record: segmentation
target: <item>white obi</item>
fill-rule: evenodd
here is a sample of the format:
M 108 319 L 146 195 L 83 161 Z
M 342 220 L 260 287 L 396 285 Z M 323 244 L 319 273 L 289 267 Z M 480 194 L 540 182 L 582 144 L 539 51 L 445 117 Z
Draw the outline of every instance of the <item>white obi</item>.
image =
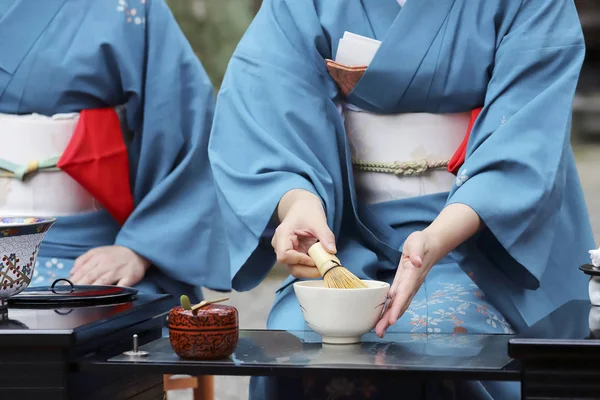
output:
M 96 200 L 80 185 L 63 171 L 54 172 L 36 172 L 22 182 L 17 179 L 0 176 L 0 216 L 29 216 L 48 217 L 65 216 L 102 209 Z M 23 116 L 0 114 L 0 158 L 25 166 L 31 162 L 61 155 L 66 148 L 77 126 L 79 115 L 75 113 L 51 116 L 29 115 Z
M 471 112 L 456 114 L 420 114 L 378 115 L 345 107 L 342 109 L 353 160 L 376 162 L 447 161 L 452 157 L 465 137 L 471 118 Z M 429 170 L 420 175 L 405 176 L 388 173 L 368 172 L 355 169 L 354 172 L 357 194 L 361 201 L 371 204 L 430 194 L 450 191 L 455 180 L 455 176 L 446 170 Z
M 344 105 L 339 109 L 343 114 L 353 160 L 374 162 L 447 161 L 451 159 L 465 137 L 471 118 L 471 112 L 456 114 L 424 114 L 378 115 L 366 112 L 350 105 Z M 355 181 L 358 198 L 370 204 L 442 192 L 450 191 L 456 177 L 445 170 L 430 170 L 421 175 L 411 176 L 398 176 L 389 173 L 367 172 L 354 169 Z M 339 42 L 335 61 L 348 66 L 369 66 L 382 42 L 346 31 Z M 398 2 L 403 5 L 403 1 Z

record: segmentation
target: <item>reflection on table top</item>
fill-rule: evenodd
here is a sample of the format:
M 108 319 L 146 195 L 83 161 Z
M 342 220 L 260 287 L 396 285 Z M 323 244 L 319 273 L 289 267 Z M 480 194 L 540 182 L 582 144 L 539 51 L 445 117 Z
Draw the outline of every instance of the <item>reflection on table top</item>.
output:
M 67 305 L 60 307 L 56 306 L 51 308 L 35 306 L 31 307 L 21 306 L 8 308 L 8 319 L 0 322 L 0 335 L 20 333 L 25 334 L 34 334 L 38 331 L 72 331 L 95 324 L 103 323 L 120 314 L 131 313 L 154 303 L 158 304 L 169 296 L 163 295 L 138 295 L 133 301 L 114 304 L 110 304 L 81 307 L 74 307 Z
M 10 306 L 8 310 L 8 319 L 0 320 L 0 348 L 49 346 L 68 347 L 76 346 L 82 343 L 100 339 L 111 340 L 108 336 L 122 330 L 140 326 L 140 330 L 145 329 L 146 325 L 152 325 L 161 326 L 160 316 L 166 314 L 172 306 L 172 298 L 167 295 L 147 295 L 143 294 L 136 296 L 133 301 L 123 303 L 80 307 L 66 306 L 60 307 L 22 306 L 16 307 Z
M 350 345 L 332 345 L 322 344 L 318 335 L 312 332 L 301 332 L 241 330 L 237 350 L 229 359 L 210 361 L 183 360 L 173 352 L 168 338 L 163 338 L 140 348 L 150 353 L 147 357 L 138 358 L 121 355 L 102 362 L 96 359 L 96 363 L 118 367 L 132 366 L 159 370 L 164 373 L 179 373 L 225 375 L 276 375 L 287 372 L 317 370 L 367 372 L 414 372 L 437 373 L 505 374 L 501 379 L 518 379 L 515 367 L 509 367 L 511 360 L 507 354 L 508 335 L 426 334 L 393 333 L 380 340 L 374 334 L 364 335 L 362 344 Z

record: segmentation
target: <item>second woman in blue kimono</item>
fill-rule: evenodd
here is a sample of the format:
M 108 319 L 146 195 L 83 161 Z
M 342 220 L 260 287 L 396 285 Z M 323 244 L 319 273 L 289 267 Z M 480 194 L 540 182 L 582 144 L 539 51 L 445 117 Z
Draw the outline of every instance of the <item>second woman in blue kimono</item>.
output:
M 49 285 L 57 278 L 71 278 L 76 284 L 120 284 L 150 291 L 198 297 L 200 286 L 223 290 L 231 288 L 226 263 L 227 251 L 208 159 L 207 147 L 214 109 L 214 92 L 208 77 L 164 0 L 1 0 L 0 5 L 0 114 L 4 132 L 12 125 L 16 134 L 4 138 L 0 158 L 16 163 L 22 152 L 22 163 L 63 153 L 77 120 L 91 110 L 118 109 L 129 168 L 118 170 L 102 184 L 109 185 L 114 179 L 130 182 L 130 193 L 112 193 L 115 198 L 132 197 L 130 210 L 118 218 L 97 202 L 98 198 L 60 171 L 32 173 L 24 182 L 2 176 L 0 180 L 4 195 L 0 204 L 1 215 L 22 214 L 59 217 L 57 222 L 47 234 L 40 250 L 32 286 Z M 108 137 L 92 137 L 95 142 L 108 141 Z

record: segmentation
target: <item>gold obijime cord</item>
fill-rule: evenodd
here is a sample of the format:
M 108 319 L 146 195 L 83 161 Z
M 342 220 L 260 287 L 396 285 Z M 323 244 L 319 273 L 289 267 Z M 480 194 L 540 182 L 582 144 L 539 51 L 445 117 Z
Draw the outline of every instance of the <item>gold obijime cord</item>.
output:
M 386 173 L 401 176 L 414 176 L 421 175 L 431 170 L 440 170 L 447 169 L 449 161 L 436 161 L 432 162 L 425 160 L 421 161 L 395 162 L 374 162 L 359 160 L 353 160 L 353 167 L 364 172 Z

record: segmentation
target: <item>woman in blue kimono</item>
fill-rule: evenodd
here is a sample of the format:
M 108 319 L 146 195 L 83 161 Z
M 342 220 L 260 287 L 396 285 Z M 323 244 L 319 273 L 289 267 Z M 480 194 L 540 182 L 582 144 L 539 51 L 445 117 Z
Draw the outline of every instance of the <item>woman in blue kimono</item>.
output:
M 229 239 L 232 280 L 235 290 L 250 290 L 260 283 L 277 259 L 292 272 L 278 292 L 267 324 L 270 329 L 302 330 L 306 327 L 291 283 L 319 276 L 305 250 L 318 239 L 358 277 L 391 282 L 390 305 L 375 330 L 382 337 L 386 331 L 437 333 L 508 333 L 524 329 L 571 299 L 587 297 L 586 280 L 577 267 L 586 262 L 593 238 L 570 143 L 571 106 L 586 47 L 573 0 L 504 0 L 480 2 L 465 0 L 352 1 L 342 0 L 266 0 L 232 58 L 218 100 L 208 149 Z M 435 382 L 379 382 L 373 386 L 356 380 L 345 385 L 331 381 L 308 382 L 264 378 L 252 380 L 252 399 L 400 398 L 407 399 L 475 398 L 518 399 L 519 385 L 493 382 L 465 382 L 450 386 Z M 438 168 L 452 156 L 467 131 L 471 110 L 481 109 L 466 143 L 466 157 L 454 178 Z M 372 55 L 352 63 L 357 52 Z M 398 130 L 390 129 L 388 121 L 398 122 Z
M 89 195 L 83 193 L 80 211 L 58 215 L 58 220 L 46 236 L 40 251 L 32 286 L 49 285 L 57 278 L 69 278 L 76 284 L 116 284 L 136 287 L 142 290 L 180 295 L 185 293 L 198 301 L 201 286 L 222 290 L 231 288 L 228 273 L 220 266 L 227 263 L 223 227 L 218 220 L 218 206 L 208 161 L 207 146 L 214 108 L 214 92 L 208 77 L 163 0 L 0 0 L 0 114 L 9 122 L 18 116 L 37 115 L 41 122 L 50 124 L 66 116 L 92 109 L 117 108 L 126 134 L 133 209 L 124 221 L 118 221 L 103 207 L 82 207 Z M 33 202 L 39 206 L 34 210 L 47 210 L 43 203 L 58 194 L 38 192 Z M 39 172 L 24 182 L 34 185 L 36 180 L 53 179 L 60 172 Z M 0 201 L 0 214 L 11 214 L 14 210 Z M 78 195 L 85 191 L 79 188 L 73 192 Z

